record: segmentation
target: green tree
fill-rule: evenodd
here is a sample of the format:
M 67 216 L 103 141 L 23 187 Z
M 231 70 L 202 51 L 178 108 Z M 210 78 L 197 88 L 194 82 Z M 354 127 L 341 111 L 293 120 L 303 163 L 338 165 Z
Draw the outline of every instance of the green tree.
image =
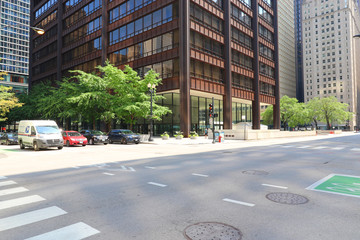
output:
M 261 115 L 262 116 L 263 124 L 268 125 L 272 125 L 273 123 L 273 105 L 269 105 L 266 109 Z
M 344 123 L 348 120 L 350 120 L 353 114 L 353 113 L 349 112 L 348 109 L 349 105 L 345 103 L 341 103 L 333 96 L 329 97 L 320 99 L 321 120 L 327 123 L 327 129 L 330 130 L 330 124 L 336 123 L 340 124 Z
M 306 104 L 307 116 L 308 123 L 309 122 L 314 122 L 316 130 L 318 127 L 318 122 L 321 121 L 322 115 L 321 105 L 320 102 L 320 98 L 316 97 L 312 99 Z
M 22 106 L 23 104 L 18 101 L 20 100 L 16 97 L 14 92 L 12 92 L 12 87 L 8 87 L 1 85 L 0 86 L 0 121 L 6 121 L 7 119 L 6 115 L 10 112 L 11 109 Z

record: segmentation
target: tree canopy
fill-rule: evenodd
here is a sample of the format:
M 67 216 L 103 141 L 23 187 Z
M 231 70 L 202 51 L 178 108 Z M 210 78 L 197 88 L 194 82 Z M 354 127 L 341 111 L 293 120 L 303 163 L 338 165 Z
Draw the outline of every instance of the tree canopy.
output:
M 313 121 L 317 130 L 318 122 L 326 122 L 327 126 L 327 129 L 330 129 L 331 124 L 337 123 L 342 124 L 351 119 L 353 113 L 348 111 L 348 104 L 338 102 L 335 97 L 319 98 L 315 98 L 311 99 L 307 104 L 299 103 L 296 98 L 290 98 L 287 96 L 283 96 L 280 101 L 280 115 L 283 126 L 295 127 L 299 125 L 309 124 Z M 268 125 L 272 124 L 273 112 L 273 107 L 269 106 L 262 114 L 263 123 Z

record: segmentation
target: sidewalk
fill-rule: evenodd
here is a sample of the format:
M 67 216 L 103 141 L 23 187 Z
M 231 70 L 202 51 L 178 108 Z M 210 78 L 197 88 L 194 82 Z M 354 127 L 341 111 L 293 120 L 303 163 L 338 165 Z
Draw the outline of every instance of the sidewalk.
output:
M 330 134 L 324 135 L 324 134 L 313 136 L 300 137 L 280 138 L 276 138 L 256 140 L 227 140 L 225 139 L 223 143 L 216 142 L 215 145 L 229 145 L 246 146 L 279 144 L 295 142 L 310 141 L 323 139 L 330 138 L 347 136 L 351 135 L 360 134 L 360 133 L 344 132 L 340 134 Z M 196 139 L 185 138 L 181 139 L 177 139 L 174 137 L 169 138 L 168 140 L 164 140 L 160 137 L 153 137 L 154 141 L 150 142 L 146 141 L 140 143 L 144 144 L 167 145 L 209 145 L 213 144 L 213 140 L 211 137 L 206 140 L 204 136 L 200 136 Z

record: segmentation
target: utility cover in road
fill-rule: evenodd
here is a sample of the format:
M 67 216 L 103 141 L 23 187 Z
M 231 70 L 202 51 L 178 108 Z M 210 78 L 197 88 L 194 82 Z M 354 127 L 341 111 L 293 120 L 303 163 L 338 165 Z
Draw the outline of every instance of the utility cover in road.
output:
M 356 197 L 360 197 L 360 176 L 343 175 L 337 174 L 330 174 L 330 175 L 324 178 L 313 184 L 307 188 L 305 189 L 337 194 L 347 196 Z

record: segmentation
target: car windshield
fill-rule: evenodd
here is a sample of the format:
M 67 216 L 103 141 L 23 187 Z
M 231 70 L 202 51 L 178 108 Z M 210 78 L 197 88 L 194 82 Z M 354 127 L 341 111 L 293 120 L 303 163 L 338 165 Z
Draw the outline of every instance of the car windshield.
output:
M 123 130 L 122 133 L 125 134 L 132 134 L 134 133 L 130 130 Z
M 36 126 L 36 129 L 39 134 L 52 134 L 59 133 L 59 130 L 57 126 Z
M 74 136 L 72 137 L 77 136 L 82 136 L 80 133 L 76 132 L 68 132 L 68 134 L 67 132 L 68 136 Z
M 100 131 L 92 131 L 91 133 L 94 135 L 104 135 L 104 133 Z
M 8 137 L 17 137 L 17 133 L 8 133 L 8 135 L 7 133 Z

